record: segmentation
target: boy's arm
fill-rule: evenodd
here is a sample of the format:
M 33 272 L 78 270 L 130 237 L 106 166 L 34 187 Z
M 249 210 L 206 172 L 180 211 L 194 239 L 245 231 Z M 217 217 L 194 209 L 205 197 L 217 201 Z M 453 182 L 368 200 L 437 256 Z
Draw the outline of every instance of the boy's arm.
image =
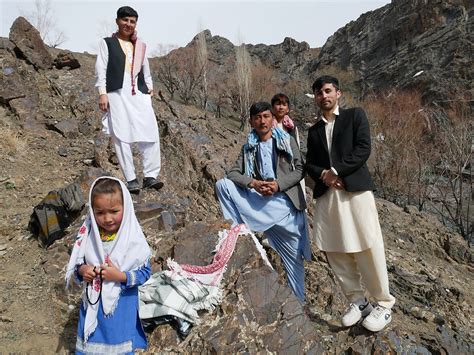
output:
M 106 76 L 108 60 L 108 48 L 104 39 L 99 44 L 99 49 L 96 62 L 95 68 L 95 72 L 96 80 L 95 86 L 98 90 L 100 96 L 107 93 L 106 88 Z
M 150 68 L 148 59 L 146 56 L 144 59 L 142 70 L 143 70 L 144 80 L 149 92 L 149 93 L 153 91 L 153 80 L 152 80 Z

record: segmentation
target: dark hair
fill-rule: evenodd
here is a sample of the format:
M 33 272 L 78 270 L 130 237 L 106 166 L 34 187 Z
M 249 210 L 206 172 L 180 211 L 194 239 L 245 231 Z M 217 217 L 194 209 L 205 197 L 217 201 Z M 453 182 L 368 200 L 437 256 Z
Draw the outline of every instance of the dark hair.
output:
M 263 102 L 259 102 L 252 104 L 252 106 L 250 108 L 250 117 L 257 115 L 259 113 L 269 110 L 273 115 L 272 108 L 272 107 L 270 103 L 261 101 Z
M 95 197 L 102 194 L 112 194 L 119 193 L 123 201 L 122 189 L 120 183 L 116 180 L 111 179 L 107 178 L 104 178 L 97 181 L 92 189 L 91 196 L 91 202 L 93 203 Z
M 313 93 L 317 92 L 321 89 L 324 84 L 333 84 L 336 89 L 336 90 L 340 90 L 339 87 L 339 83 L 338 79 L 332 76 L 326 75 L 325 75 L 316 79 L 312 86 Z
M 288 96 L 283 93 L 278 93 L 273 96 L 271 100 L 271 105 L 273 106 L 277 103 L 286 103 L 289 107 L 290 105 L 290 101 L 288 97 Z
M 128 6 L 122 6 L 124 7 L 120 7 L 117 11 L 117 18 L 131 17 L 135 17 L 138 21 L 138 13 L 132 8 Z

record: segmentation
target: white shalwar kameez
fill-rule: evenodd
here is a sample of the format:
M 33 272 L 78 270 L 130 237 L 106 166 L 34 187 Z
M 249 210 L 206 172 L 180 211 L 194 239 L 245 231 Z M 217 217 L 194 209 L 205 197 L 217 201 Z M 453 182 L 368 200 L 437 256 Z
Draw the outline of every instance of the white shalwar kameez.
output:
M 157 124 L 151 101 L 151 96 L 143 93 L 135 86 L 136 95 L 132 95 L 131 69 L 133 50 L 132 42 L 118 40 L 126 56 L 122 88 L 108 93 L 109 108 L 102 120 L 104 133 L 112 136 L 118 159 L 126 180 L 130 181 L 136 178 L 131 146 L 132 143 L 138 143 L 138 147 L 143 159 L 143 172 L 145 177 L 157 177 L 160 171 L 161 165 L 159 133 Z M 105 93 L 107 64 L 109 59 L 107 43 L 103 39 L 99 45 L 99 50 L 96 65 L 96 74 L 97 80 L 95 86 L 99 89 L 99 93 Z M 149 62 L 145 56 L 142 69 L 147 87 L 152 91 L 153 85 L 150 73 Z M 134 75 L 136 85 L 138 81 L 138 71 Z
M 362 284 L 364 284 L 369 296 L 373 297 L 379 305 L 388 308 L 392 308 L 396 299 L 390 294 L 384 248 L 383 238 L 379 222 L 373 191 L 348 192 L 331 187 L 320 197 L 315 200 L 314 207 L 313 231 L 317 248 L 325 252 L 329 263 L 338 280 L 345 295 L 349 301 L 355 303 L 364 299 L 366 295 Z M 326 137 L 328 144 L 329 156 L 331 157 L 332 136 L 335 120 L 326 121 Z

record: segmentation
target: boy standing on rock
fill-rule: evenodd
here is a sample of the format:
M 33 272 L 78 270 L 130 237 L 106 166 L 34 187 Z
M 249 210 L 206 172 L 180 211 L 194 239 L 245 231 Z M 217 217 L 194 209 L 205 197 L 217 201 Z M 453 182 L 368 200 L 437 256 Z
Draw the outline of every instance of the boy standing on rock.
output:
M 306 170 L 315 183 L 313 194 L 315 199 L 314 216 L 314 234 L 317 247 L 326 253 L 328 261 L 345 295 L 350 303 L 347 311 L 342 318 L 342 325 L 351 327 L 364 317 L 362 324 L 367 330 L 380 331 L 391 321 L 391 311 L 396 299 L 390 294 L 383 239 L 373 194 L 374 187 L 366 163 L 370 155 L 371 147 L 369 124 L 364 111 L 359 108 L 343 109 L 338 106 L 341 93 L 338 80 L 330 76 L 322 76 L 315 81 L 312 87 L 316 103 L 321 112 L 319 119 L 309 130 L 308 135 Z M 377 303 L 375 308 L 368 302 L 362 283 L 367 290 L 367 295 L 373 298 Z
M 118 9 L 116 22 L 119 30 L 111 37 L 105 38 L 100 42 L 96 65 L 96 86 L 99 92 L 99 106 L 102 111 L 107 113 L 103 119 L 104 130 L 107 134 L 111 135 L 119 162 L 127 183 L 127 187 L 130 192 L 137 192 L 141 189 L 136 176 L 132 153 L 132 143 L 138 143 L 138 147 L 142 156 L 144 178 L 142 187 L 160 189 L 164 184 L 157 179 L 161 167 L 159 133 L 151 101 L 153 93 L 153 85 L 148 60 L 146 56 L 146 45 L 138 38 L 135 30 L 138 17 L 137 12 L 130 7 L 125 6 Z

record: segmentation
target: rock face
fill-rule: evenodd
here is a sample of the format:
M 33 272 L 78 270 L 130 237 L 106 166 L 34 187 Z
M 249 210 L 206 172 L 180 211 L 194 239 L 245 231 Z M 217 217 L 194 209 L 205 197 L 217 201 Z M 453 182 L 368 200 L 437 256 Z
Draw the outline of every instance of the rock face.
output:
M 31 25 L 24 17 L 18 17 L 14 22 L 10 30 L 9 39 L 15 44 L 16 48 L 26 60 L 39 69 L 48 69 L 52 67 L 53 59 L 42 39 L 38 30 Z
M 69 52 L 65 51 L 67 52 L 60 52 L 54 60 L 54 66 L 59 69 L 66 67 L 70 69 L 76 69 L 80 67 L 80 64 L 78 60 L 74 57 L 73 53 Z
M 425 103 L 445 105 L 450 99 L 472 99 L 474 93 L 472 85 L 473 75 L 472 59 L 474 55 L 474 6 L 472 1 L 454 0 L 427 0 L 419 1 L 393 0 L 391 3 L 381 8 L 364 14 L 340 29 L 330 37 L 322 48 L 319 56 L 307 65 L 306 71 L 309 75 L 316 71 L 320 72 L 332 65 L 355 72 L 360 77 L 360 86 L 364 93 L 395 88 L 416 88 L 422 91 Z

